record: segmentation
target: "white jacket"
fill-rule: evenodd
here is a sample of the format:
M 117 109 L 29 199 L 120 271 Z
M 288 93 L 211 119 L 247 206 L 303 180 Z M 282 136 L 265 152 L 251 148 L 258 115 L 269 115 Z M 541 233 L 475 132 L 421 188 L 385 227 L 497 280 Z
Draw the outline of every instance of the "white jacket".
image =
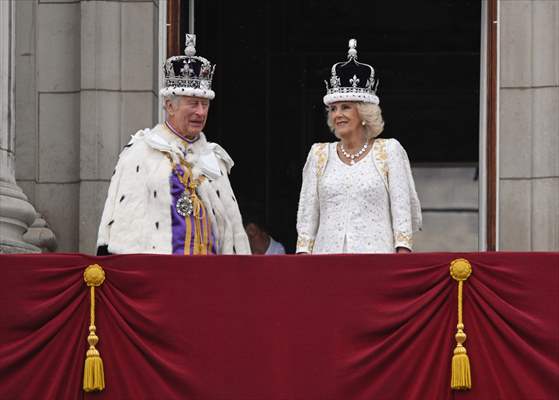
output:
M 171 156 L 177 163 L 184 153 L 183 142 L 163 125 L 157 125 L 152 129 L 146 129 L 137 132 L 121 153 L 111 181 L 99 228 L 97 246 L 108 246 L 108 251 L 115 254 L 136 253 L 149 253 L 172 254 L 172 232 L 170 180 L 172 165 L 166 154 Z M 207 210 L 211 221 L 212 229 L 216 237 L 218 254 L 250 254 L 249 242 L 243 227 L 240 212 L 227 175 L 234 164 L 225 150 L 217 144 L 208 142 L 202 132 L 200 139 L 191 146 L 192 153 L 187 154 L 186 161 L 192 163 L 194 178 L 203 175 L 207 177 L 196 190 Z
M 304 168 L 297 220 L 297 252 L 319 253 L 381 253 L 394 252 L 397 247 L 412 248 L 412 236 L 421 226 L 421 210 L 406 152 L 396 139 L 375 139 L 371 152 L 354 165 L 348 166 L 342 162 L 336 152 L 336 143 L 318 143 L 313 145 Z

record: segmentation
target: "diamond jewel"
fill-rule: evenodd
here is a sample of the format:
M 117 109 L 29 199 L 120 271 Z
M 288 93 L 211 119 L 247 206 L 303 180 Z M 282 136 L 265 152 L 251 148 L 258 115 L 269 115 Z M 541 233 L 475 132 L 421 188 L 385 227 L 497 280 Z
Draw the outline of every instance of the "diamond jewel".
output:
M 193 210 L 193 203 L 189 194 L 185 191 L 184 191 L 181 195 L 176 204 L 176 209 L 178 214 L 184 217 L 189 216 L 192 214 Z

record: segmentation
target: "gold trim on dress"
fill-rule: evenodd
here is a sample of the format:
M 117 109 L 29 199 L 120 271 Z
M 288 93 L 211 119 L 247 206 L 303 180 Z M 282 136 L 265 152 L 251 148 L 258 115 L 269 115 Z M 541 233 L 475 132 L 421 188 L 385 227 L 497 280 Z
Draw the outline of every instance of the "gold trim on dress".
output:
M 297 251 L 306 251 L 310 253 L 312 252 L 314 245 L 314 240 L 300 236 L 299 235 L 297 242 Z
M 321 176 L 324 171 L 327 160 L 327 147 L 329 143 L 317 143 L 315 147 L 315 149 L 314 154 L 317 160 L 317 176 Z
M 402 232 L 395 232 L 394 237 L 396 245 L 397 244 L 403 244 L 410 248 L 412 247 L 412 242 L 413 242 L 411 234 L 407 234 Z
M 382 139 L 376 138 L 373 144 L 373 153 L 377 166 L 386 185 L 388 184 L 387 179 L 388 181 L 388 166 L 387 164 L 388 156 L 386 148 L 386 139 Z

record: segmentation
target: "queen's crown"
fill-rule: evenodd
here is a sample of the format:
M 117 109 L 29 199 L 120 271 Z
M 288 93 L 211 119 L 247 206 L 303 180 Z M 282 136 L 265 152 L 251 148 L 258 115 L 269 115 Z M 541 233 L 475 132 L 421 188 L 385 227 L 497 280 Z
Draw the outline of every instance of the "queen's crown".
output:
M 331 76 L 329 82 L 325 80 L 327 93 L 324 97 L 324 103 L 327 105 L 334 102 L 341 101 L 358 101 L 379 104 L 379 99 L 377 96 L 377 91 L 379 83 L 378 79 L 375 79 L 375 72 L 372 66 L 357 61 L 357 42 L 354 38 L 349 40 L 348 60 L 343 62 L 339 62 L 333 65 L 331 71 Z

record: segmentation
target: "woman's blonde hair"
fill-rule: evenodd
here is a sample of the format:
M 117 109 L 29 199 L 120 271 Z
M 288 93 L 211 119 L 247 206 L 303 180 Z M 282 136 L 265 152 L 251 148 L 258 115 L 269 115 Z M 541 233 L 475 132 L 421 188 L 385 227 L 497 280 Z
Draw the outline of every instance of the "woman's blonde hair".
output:
M 368 139 L 375 138 L 382 133 L 384 126 L 381 109 L 377 104 L 371 103 L 357 102 L 356 105 L 358 114 L 362 121 L 365 122 L 364 128 Z M 335 134 L 335 128 L 331 116 L 331 112 L 328 110 L 327 123 L 331 131 Z

